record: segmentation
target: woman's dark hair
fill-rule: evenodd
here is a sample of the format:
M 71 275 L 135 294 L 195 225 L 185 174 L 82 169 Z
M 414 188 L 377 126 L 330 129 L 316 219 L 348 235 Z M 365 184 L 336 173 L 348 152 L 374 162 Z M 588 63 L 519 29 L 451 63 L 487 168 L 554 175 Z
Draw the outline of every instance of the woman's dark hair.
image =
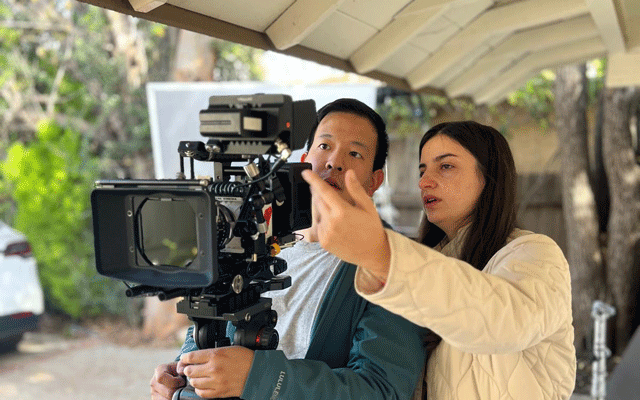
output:
M 376 152 L 373 164 L 373 172 L 384 167 L 388 152 L 389 142 L 385 122 L 379 114 L 367 105 L 358 100 L 350 98 L 341 98 L 327 104 L 317 111 L 317 118 L 307 141 L 307 152 L 309 151 L 313 142 L 317 128 L 323 118 L 332 112 L 341 112 L 353 114 L 367 119 L 374 126 L 377 136 L 377 143 Z
M 473 121 L 462 121 L 438 124 L 427 131 L 421 139 L 419 150 L 421 155 L 424 144 L 436 135 L 444 135 L 456 141 L 471 153 L 477 161 L 479 169 L 484 176 L 485 184 L 472 215 L 472 221 L 462 248 L 461 259 L 481 271 L 492 256 L 505 245 L 507 238 L 516 226 L 516 185 L 517 177 L 513 157 L 507 141 L 496 129 Z M 431 247 L 437 245 L 445 236 L 444 232 L 429 222 L 424 215 L 418 234 L 418 241 Z

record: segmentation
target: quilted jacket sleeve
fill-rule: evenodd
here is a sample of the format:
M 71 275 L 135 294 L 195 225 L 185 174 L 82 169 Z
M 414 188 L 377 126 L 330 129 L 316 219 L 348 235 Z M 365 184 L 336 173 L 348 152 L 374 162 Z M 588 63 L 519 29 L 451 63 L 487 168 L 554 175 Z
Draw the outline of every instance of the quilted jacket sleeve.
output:
M 459 260 L 444 255 L 390 230 L 386 230 L 391 249 L 391 268 L 387 283 L 383 289 L 376 293 L 366 294 L 356 285 L 358 292 L 368 300 L 404 317 L 417 324 L 431 329 L 452 346 L 466 352 L 475 353 L 507 353 L 522 350 L 536 344 L 558 330 L 571 313 L 571 295 L 569 267 L 560 249 L 554 241 L 544 235 L 530 234 L 515 239 L 494 255 L 482 272 Z

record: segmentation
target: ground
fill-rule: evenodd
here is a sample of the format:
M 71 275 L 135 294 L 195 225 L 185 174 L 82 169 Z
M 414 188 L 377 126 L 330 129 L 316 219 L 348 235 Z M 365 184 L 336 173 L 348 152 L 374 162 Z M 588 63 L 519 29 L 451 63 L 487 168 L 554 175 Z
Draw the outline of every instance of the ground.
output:
M 41 321 L 39 330 L 46 334 L 61 334 L 70 338 L 82 338 L 92 336 L 96 336 L 103 340 L 119 346 L 138 347 L 175 348 L 181 344 L 180 339 L 150 340 L 144 338 L 140 328 L 130 326 L 123 318 L 113 317 L 103 317 L 77 322 L 60 316 L 44 315 Z M 592 377 L 592 360 L 589 354 L 578 355 L 575 393 L 589 395 Z M 611 371 L 619 359 L 613 356 L 609 361 Z
M 118 346 L 139 347 L 143 346 L 148 347 L 173 348 L 182 345 L 178 338 L 158 339 L 149 339 L 144 337 L 140 328 L 131 326 L 124 318 L 113 316 L 106 316 L 79 321 L 73 321 L 67 317 L 55 315 L 46 314 L 41 317 L 38 331 L 45 334 L 60 334 L 70 339 L 79 339 L 94 336 Z

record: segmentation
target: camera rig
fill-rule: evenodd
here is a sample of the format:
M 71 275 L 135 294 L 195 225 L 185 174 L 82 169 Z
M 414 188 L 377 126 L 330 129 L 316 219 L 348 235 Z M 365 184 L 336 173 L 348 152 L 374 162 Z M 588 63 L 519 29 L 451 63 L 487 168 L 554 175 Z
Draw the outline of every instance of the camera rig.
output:
M 183 141 L 179 142 L 180 170 L 176 179 L 146 180 L 98 180 L 91 196 L 96 264 L 99 274 L 126 282 L 128 297 L 155 296 L 162 300 L 184 297 L 177 305 L 177 311 L 187 315 L 194 324 L 194 340 L 200 349 L 231 345 L 225 333 L 229 321 L 236 327 L 233 343 L 254 349 L 275 349 L 278 343 L 277 314 L 271 307 L 271 300 L 260 296 L 264 292 L 283 289 L 291 285 L 290 277 L 278 275 L 286 270 L 286 261 L 276 257 L 281 248 L 292 245 L 297 239 L 295 231 L 309 227 L 311 223 L 310 191 L 300 174 L 311 164 L 286 162 L 292 151 L 303 147 L 317 119 L 314 100 L 292 101 L 289 96 L 257 94 L 252 96 L 211 96 L 208 108 L 200 112 L 200 133 L 209 141 Z M 194 161 L 212 163 L 212 176 L 194 176 Z M 199 398 L 187 388 L 175 394 L 174 399 Z M 190 177 L 185 172 L 185 158 L 190 162 Z M 234 165 L 244 161 L 245 166 Z

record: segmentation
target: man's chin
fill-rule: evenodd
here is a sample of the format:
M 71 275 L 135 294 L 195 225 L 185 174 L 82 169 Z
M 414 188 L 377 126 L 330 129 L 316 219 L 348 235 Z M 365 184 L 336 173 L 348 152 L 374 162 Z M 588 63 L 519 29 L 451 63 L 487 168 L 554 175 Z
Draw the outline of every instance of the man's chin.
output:
M 351 205 L 354 206 L 356 205 L 355 201 L 353 200 L 351 196 L 348 195 L 343 191 L 340 192 L 341 197 Z

